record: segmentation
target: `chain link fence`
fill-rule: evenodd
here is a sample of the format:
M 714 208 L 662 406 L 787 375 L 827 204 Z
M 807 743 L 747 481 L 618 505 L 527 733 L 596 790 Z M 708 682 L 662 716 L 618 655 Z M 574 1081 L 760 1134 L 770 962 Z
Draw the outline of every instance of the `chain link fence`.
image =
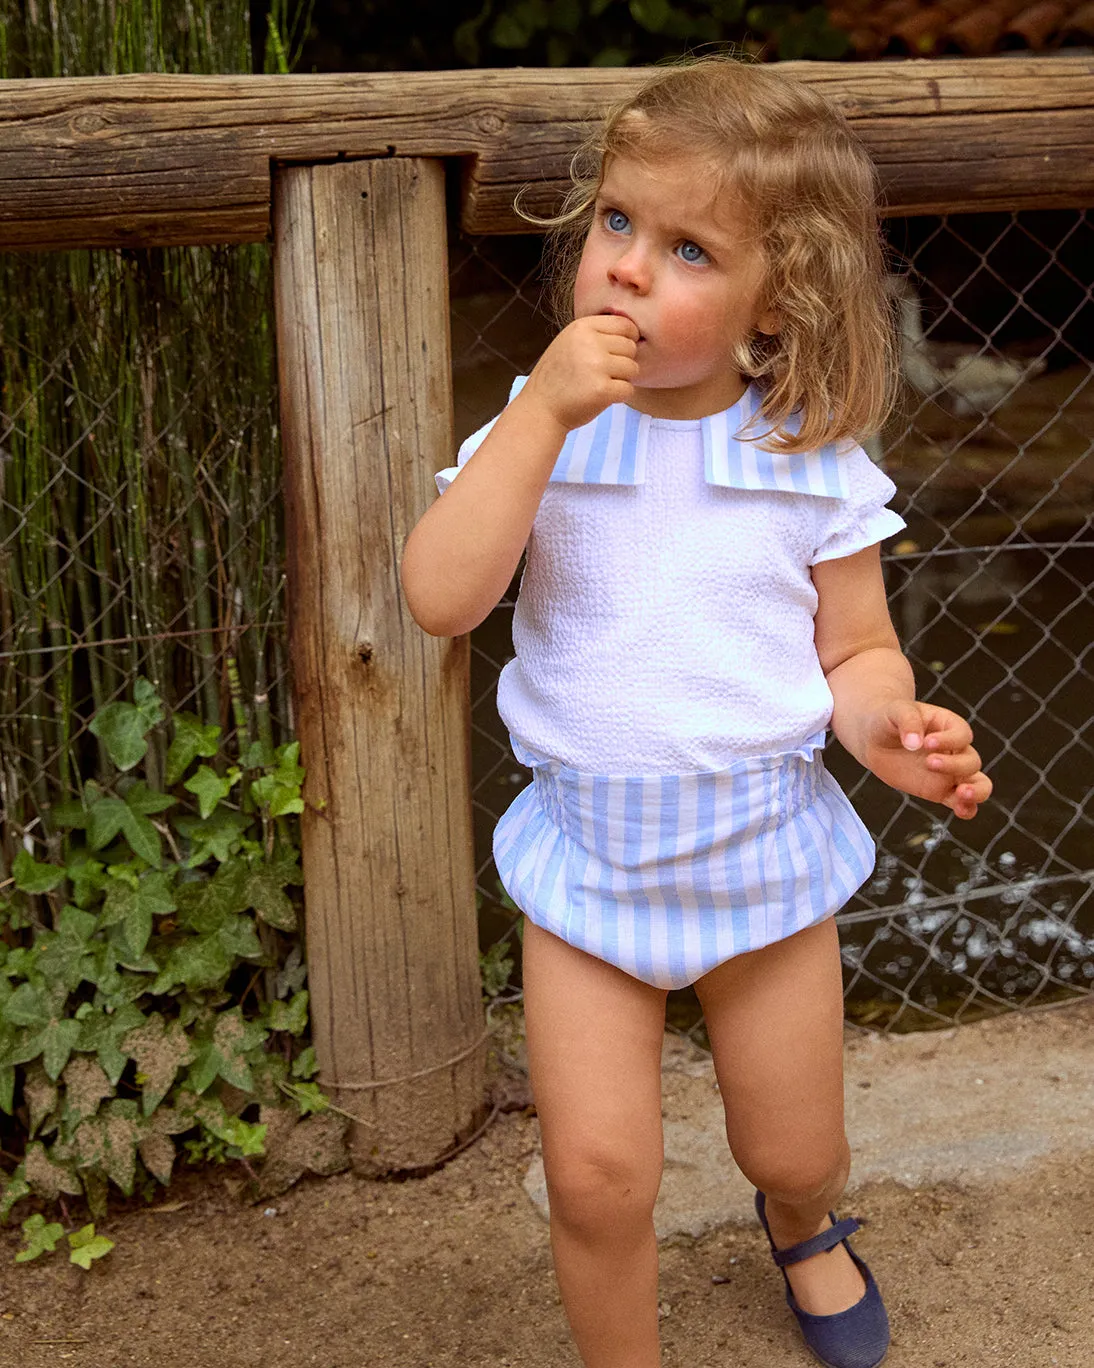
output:
M 90 723 L 110 703 L 132 699 L 136 679 L 146 677 L 170 712 L 185 711 L 222 728 L 241 752 L 248 739 L 280 741 L 289 731 L 280 487 L 274 377 L 269 250 L 255 247 L 0 256 L 0 855 L 4 874 L 21 846 L 41 857 L 57 854 L 49 807 L 110 770 Z M 163 740 L 156 737 L 140 771 L 153 788 L 163 782 Z
M 1094 988 L 1094 844 L 1091 840 L 1090 640 L 1094 491 L 1094 302 L 1091 297 L 1094 222 L 1086 213 L 1046 212 L 897 220 L 889 224 L 906 377 L 902 404 L 872 452 L 896 482 L 907 530 L 884 549 L 893 616 L 925 697 L 969 714 L 997 792 L 970 826 L 883 787 L 833 748 L 831 762 L 879 841 L 877 873 L 841 916 L 849 1018 L 894 1030 L 958 1022 L 1006 1008 L 1069 1000 Z M 49 806 L 101 772 L 103 760 L 89 722 L 145 676 L 168 705 L 222 725 L 237 743 L 291 736 L 269 258 L 266 247 L 0 257 L 0 875 L 21 846 L 52 854 Z M 540 298 L 538 238 L 454 239 L 450 271 L 457 436 L 467 435 L 503 405 L 513 375 L 528 371 L 551 334 Z M 517 951 L 517 913 L 503 893 L 490 857 L 493 824 L 529 776 L 514 759 L 495 708 L 496 676 L 510 654 L 515 580 L 504 602 L 472 636 L 473 799 L 482 943 L 495 987 Z M 151 783 L 163 774 L 154 749 L 143 764 Z
M 830 746 L 829 761 L 878 840 L 876 875 L 840 915 L 849 1019 L 898 1031 L 951 1024 L 1005 1009 L 1067 1001 L 1094 989 L 1094 842 L 1091 838 L 1091 619 L 1094 484 L 1094 301 L 1091 296 L 1094 220 L 1084 212 L 1040 211 L 892 220 L 887 226 L 894 264 L 892 287 L 902 335 L 903 395 L 897 412 L 870 452 L 896 482 L 907 530 L 882 549 L 893 615 L 923 697 L 967 714 L 996 787 L 993 800 L 970 825 L 885 787 Z M 539 243 L 529 239 L 462 239 L 453 249 L 452 276 L 457 436 L 465 436 L 502 407 L 513 375 L 527 371 L 551 334 L 540 300 Z M 490 839 L 497 818 L 530 775 L 513 758 L 494 706 L 498 671 L 510 656 L 515 580 L 504 602 L 472 636 L 473 793 L 482 931 L 485 943 L 516 948 L 517 919 L 492 866 Z M 696 1020 L 679 1001 L 680 1020 Z

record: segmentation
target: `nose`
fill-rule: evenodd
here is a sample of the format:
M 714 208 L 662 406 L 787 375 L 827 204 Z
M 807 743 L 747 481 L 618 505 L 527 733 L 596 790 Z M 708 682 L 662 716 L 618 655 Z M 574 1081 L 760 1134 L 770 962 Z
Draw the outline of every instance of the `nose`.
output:
M 651 280 L 651 271 L 648 256 L 641 244 L 632 240 L 614 259 L 609 266 L 609 278 L 613 283 L 642 294 L 649 291 Z

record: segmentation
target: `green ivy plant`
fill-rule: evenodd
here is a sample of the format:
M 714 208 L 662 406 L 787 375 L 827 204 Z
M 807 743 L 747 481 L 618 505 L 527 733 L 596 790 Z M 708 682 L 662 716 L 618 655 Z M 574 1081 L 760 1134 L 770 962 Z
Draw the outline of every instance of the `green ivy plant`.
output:
M 315 1082 L 315 1052 L 302 1044 L 308 1024 L 308 996 L 292 889 L 301 884 L 295 814 L 303 810 L 298 744 L 249 743 L 232 764 L 221 755 L 221 728 L 182 712 L 168 724 L 154 686 L 141 678 L 130 701 L 108 704 L 90 724 L 116 770 L 108 782 L 86 782 L 78 799 L 53 806 L 51 824 L 63 834 L 58 861 L 43 862 L 21 849 L 0 892 L 0 1113 L 0 1134 L 13 1169 L 0 1168 L 0 1221 L 24 1198 L 85 1197 L 93 1216 L 104 1215 L 111 1183 L 126 1196 L 169 1183 L 181 1139 L 188 1159 L 248 1161 L 262 1155 L 266 1126 L 244 1117 L 251 1105 L 291 1105 L 302 1115 L 328 1105 Z M 151 734 L 170 731 L 161 787 L 132 773 L 148 753 Z M 26 1226 L 28 1259 L 60 1238 L 54 1225 Z M 106 1249 L 85 1232 L 69 1237 L 77 1263 L 99 1257 Z

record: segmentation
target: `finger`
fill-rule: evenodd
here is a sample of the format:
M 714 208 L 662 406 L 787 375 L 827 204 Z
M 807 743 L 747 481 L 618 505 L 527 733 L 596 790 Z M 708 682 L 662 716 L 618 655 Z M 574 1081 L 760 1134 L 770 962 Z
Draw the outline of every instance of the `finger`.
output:
M 972 729 L 964 719 L 946 709 L 932 709 L 927 719 L 924 740 L 924 748 L 930 751 L 954 751 L 961 750 L 970 745 L 972 738 Z
M 946 753 L 938 752 L 930 754 L 926 761 L 927 768 L 933 772 L 950 776 L 959 781 L 970 779 L 980 771 L 981 759 L 978 753 L 970 746 L 956 753 Z
M 616 334 L 631 337 L 636 343 L 640 336 L 640 331 L 635 323 L 629 318 L 621 315 L 608 314 L 590 316 L 588 320 L 595 331 L 605 334 Z
M 961 820 L 968 820 L 976 816 L 979 805 L 987 800 L 992 790 L 991 781 L 982 773 L 978 773 L 970 782 L 960 784 L 944 802 Z
M 889 723 L 899 735 L 902 746 L 906 749 L 912 751 L 918 750 L 923 745 L 927 724 L 919 704 L 911 700 L 892 703 L 887 710 L 887 716 Z
M 625 381 L 629 383 L 636 379 L 640 369 L 636 360 L 631 357 L 619 357 L 614 359 L 610 372 L 611 378 Z

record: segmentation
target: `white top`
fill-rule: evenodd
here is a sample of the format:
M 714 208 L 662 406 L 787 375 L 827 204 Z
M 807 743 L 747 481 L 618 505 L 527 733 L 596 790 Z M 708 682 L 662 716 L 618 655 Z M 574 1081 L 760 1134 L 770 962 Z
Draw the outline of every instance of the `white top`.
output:
M 500 673 L 498 711 L 517 743 L 575 768 L 598 774 L 685 773 L 723 769 L 736 758 L 795 750 L 829 724 L 833 702 L 813 644 L 813 619 L 818 603 L 809 568 L 818 562 L 851 554 L 901 530 L 904 520 L 884 506 L 896 488 L 857 445 L 792 456 L 766 452 L 734 435 L 759 412 L 759 395 L 753 387 L 726 413 L 691 421 L 653 419 L 617 404 L 568 437 L 545 492 L 530 534 L 513 625 L 515 656 Z M 436 474 L 442 494 L 490 430 L 492 422 L 462 443 L 456 465 Z

